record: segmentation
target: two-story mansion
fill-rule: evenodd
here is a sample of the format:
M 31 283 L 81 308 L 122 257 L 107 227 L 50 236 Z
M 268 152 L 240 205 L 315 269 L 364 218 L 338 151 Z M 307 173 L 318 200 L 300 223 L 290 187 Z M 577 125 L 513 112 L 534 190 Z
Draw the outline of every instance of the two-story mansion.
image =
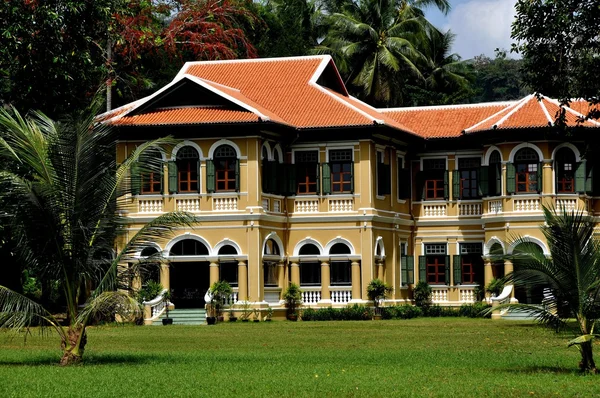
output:
M 526 236 L 548 254 L 548 248 L 540 231 L 542 204 L 594 213 L 600 188 L 593 180 L 594 161 L 599 157 L 591 155 L 600 122 L 579 120 L 587 113 L 587 103 L 575 101 L 567 108 L 568 140 L 552 126 L 559 104 L 551 98 L 530 96 L 512 102 L 392 109 L 375 109 L 349 95 L 329 55 L 286 58 L 186 63 L 172 82 L 152 95 L 103 115 L 120 133 L 117 157 L 120 162 L 139 144 L 151 138 L 172 135 L 181 143 L 156 154 L 164 161 L 163 174 L 142 175 L 142 183 L 129 198 L 132 233 L 162 212 L 180 209 L 196 215 L 196 227 L 182 230 L 169 241 L 158 241 L 138 255 L 142 257 L 161 250 L 171 266 L 163 265 L 159 281 L 171 290 L 176 308 L 203 307 L 205 292 L 213 281 L 226 280 L 234 287 L 237 300 L 249 300 L 257 306 L 280 306 L 281 293 L 291 281 L 301 286 L 305 305 L 336 306 L 366 302 L 366 285 L 378 277 L 395 287 L 390 302 L 403 303 L 411 301 L 410 286 L 422 279 L 432 284 L 436 304 L 453 305 L 474 301 L 473 288 L 512 269 L 510 262 L 495 264 L 488 259 L 490 251 L 513 252 L 512 237 Z

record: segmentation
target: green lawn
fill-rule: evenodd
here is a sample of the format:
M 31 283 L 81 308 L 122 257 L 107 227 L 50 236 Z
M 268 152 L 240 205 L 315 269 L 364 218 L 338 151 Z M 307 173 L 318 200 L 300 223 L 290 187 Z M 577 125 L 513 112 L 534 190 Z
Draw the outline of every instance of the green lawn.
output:
M 24 344 L 22 339 L 0 340 L 0 397 L 67 397 L 236 396 L 445 396 L 503 397 L 510 396 L 597 396 L 600 392 L 600 377 L 577 374 L 578 351 L 566 348 L 567 335 L 558 335 L 530 323 L 447 318 L 390 321 L 322 322 L 223 323 L 213 327 L 201 326 L 142 327 L 124 326 L 90 328 L 84 366 L 62 368 L 56 365 L 60 355 L 56 338 L 41 339 L 36 333 Z M 596 345 L 596 353 L 600 362 L 600 351 Z

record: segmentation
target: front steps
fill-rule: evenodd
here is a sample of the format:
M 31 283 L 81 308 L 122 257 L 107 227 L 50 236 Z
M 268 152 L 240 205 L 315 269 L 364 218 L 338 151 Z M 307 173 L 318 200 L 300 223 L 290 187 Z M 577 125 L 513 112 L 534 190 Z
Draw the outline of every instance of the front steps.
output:
M 505 320 L 516 321 L 533 321 L 536 319 L 531 315 L 523 311 L 521 311 L 517 309 L 511 309 L 511 310 L 501 315 L 501 319 Z
M 176 309 L 169 311 L 169 318 L 173 318 L 173 325 L 206 325 L 206 309 Z M 158 325 L 162 325 L 162 319 L 166 317 L 166 315 L 164 312 L 159 319 L 155 320 L 152 324 L 153 326 Z

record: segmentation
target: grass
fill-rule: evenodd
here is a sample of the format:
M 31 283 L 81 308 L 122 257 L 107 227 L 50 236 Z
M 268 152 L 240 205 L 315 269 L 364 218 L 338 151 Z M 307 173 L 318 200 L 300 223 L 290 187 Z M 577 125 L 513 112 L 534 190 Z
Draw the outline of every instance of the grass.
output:
M 530 323 L 453 318 L 437 318 L 397 321 L 351 322 L 319 322 L 225 323 L 212 327 L 173 326 L 163 327 L 105 326 L 90 329 L 84 365 L 67 368 L 57 366 L 60 355 L 56 337 L 43 339 L 36 334 L 29 337 L 26 344 L 19 338 L 0 341 L 0 397 L 95 397 L 264 396 L 357 396 L 368 397 L 413 396 L 507 397 L 514 396 L 592 396 L 600 394 L 600 378 L 577 374 L 579 355 L 576 349 L 566 349 L 567 335 L 559 335 Z

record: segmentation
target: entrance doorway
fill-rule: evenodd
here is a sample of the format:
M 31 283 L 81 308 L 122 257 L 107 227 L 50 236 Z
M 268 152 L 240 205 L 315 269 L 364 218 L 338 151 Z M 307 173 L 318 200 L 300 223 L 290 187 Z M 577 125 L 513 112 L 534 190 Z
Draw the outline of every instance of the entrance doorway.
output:
M 210 286 L 210 271 L 209 262 L 177 262 L 171 263 L 170 274 L 170 282 L 172 297 L 172 301 L 177 309 L 186 308 L 204 308 L 205 304 L 204 297 Z

